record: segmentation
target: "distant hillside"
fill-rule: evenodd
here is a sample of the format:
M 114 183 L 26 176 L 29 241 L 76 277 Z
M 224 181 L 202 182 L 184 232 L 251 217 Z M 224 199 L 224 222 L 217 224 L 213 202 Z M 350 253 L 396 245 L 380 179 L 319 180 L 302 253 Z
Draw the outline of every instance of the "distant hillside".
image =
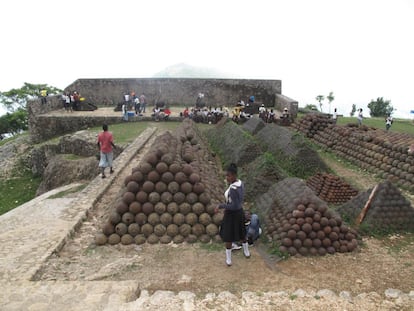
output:
M 213 68 L 192 66 L 185 63 L 180 63 L 168 67 L 161 71 L 155 74 L 154 73 L 154 77 L 161 78 L 221 78 L 238 78 L 234 75 L 222 72 L 220 70 Z

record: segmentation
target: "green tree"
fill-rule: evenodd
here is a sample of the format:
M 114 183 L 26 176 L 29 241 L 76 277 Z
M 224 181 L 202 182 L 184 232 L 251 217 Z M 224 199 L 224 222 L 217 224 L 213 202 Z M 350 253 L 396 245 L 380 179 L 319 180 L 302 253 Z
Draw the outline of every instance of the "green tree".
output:
M 8 111 L 12 112 L 17 110 L 20 108 L 26 109 L 27 100 L 39 98 L 40 94 L 41 89 L 46 89 L 49 95 L 54 95 L 58 94 L 63 91 L 55 87 L 44 84 L 33 84 L 25 82 L 21 88 L 17 89 L 12 89 L 8 91 L 4 92 L 0 92 L 0 102 Z
M 325 98 L 325 96 L 323 95 L 319 95 L 315 98 L 319 103 L 321 113 L 322 111 L 322 107 L 323 103 L 322 102 Z
M 326 96 L 327 101 L 328 99 L 329 107 L 329 115 L 331 112 L 331 104 L 332 102 L 335 98 L 332 91 Z
M 379 97 L 374 101 L 373 99 L 368 105 L 369 110 L 370 108 L 370 113 L 371 117 L 384 117 L 389 115 L 393 112 L 394 108 L 391 105 L 391 101 L 389 100 L 384 100 L 383 97 Z
M 355 115 L 356 109 L 356 104 L 352 104 L 352 108 L 350 114 L 351 118 L 352 117 Z
M 27 118 L 28 120 L 27 110 L 26 110 L 22 108 L 18 108 L 17 110 L 11 113 L 7 113 L 4 115 L 0 117 L 0 135 L 2 138 L 7 134 L 11 134 L 13 135 L 25 130 L 27 130 L 28 126 Z
M 306 110 L 314 111 L 318 111 L 318 109 L 316 105 L 312 104 L 308 104 L 303 108 Z

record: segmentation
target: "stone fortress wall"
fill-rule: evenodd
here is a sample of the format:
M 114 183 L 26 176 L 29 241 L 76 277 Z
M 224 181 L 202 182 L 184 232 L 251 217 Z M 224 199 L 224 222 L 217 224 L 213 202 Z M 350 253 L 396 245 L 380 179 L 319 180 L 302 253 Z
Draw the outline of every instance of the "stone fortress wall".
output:
M 114 107 L 123 100 L 123 95 L 134 91 L 138 96 L 144 93 L 150 107 L 159 102 L 163 102 L 169 105 L 194 106 L 199 92 L 203 93 L 205 105 L 214 107 L 225 106 L 232 107 L 239 100 L 248 101 L 249 96 L 254 95 L 256 100 L 264 104 L 268 107 L 273 107 L 280 111 L 287 107 L 293 116 L 297 115 L 298 102 L 282 95 L 282 80 L 229 79 L 168 78 L 128 78 L 126 79 L 78 79 L 66 88 L 64 92 L 71 92 L 76 91 L 86 98 L 86 102 L 101 106 L 107 106 Z M 39 99 L 28 103 L 29 119 L 29 129 L 34 142 L 39 142 L 60 135 L 93 126 L 100 125 L 105 122 L 109 124 L 121 122 L 121 117 L 98 117 L 88 112 L 83 117 L 73 116 L 48 116 L 47 113 L 54 110 L 63 109 L 59 96 L 50 96 L 46 105 L 42 105 Z

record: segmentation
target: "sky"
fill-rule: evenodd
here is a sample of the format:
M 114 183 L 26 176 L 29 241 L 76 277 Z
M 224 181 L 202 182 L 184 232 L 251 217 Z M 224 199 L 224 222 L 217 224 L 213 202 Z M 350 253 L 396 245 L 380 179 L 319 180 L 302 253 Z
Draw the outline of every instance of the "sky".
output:
M 282 93 L 298 101 L 300 106 L 317 103 L 315 97 L 333 92 L 335 97 L 330 110 L 336 107 L 340 114 L 349 115 L 352 104 L 364 109 L 364 114 L 368 115 L 367 103 L 379 97 L 390 100 L 396 111 L 393 116 L 414 118 L 414 93 L 411 86 L 414 81 L 414 0 L 400 0 L 242 0 L 145 0 L 94 1 L 90 0 L 1 0 L 0 5 L 0 30 L 2 46 L 0 50 L 0 91 L 21 87 L 24 82 L 49 84 L 63 89 L 78 78 L 150 77 L 167 67 L 178 63 L 215 68 L 233 77 L 282 80 Z M 329 112 L 328 102 L 324 102 L 323 111 Z

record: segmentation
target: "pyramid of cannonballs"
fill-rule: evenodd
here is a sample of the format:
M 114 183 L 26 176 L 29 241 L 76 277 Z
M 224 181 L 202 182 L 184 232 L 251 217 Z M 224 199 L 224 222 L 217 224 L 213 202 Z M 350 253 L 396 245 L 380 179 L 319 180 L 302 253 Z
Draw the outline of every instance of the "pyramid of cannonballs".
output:
M 342 180 L 337 176 L 331 174 L 325 173 L 317 173 L 306 181 L 307 186 L 313 190 L 317 196 L 323 200 L 328 203 L 336 204 L 345 203 L 358 194 L 358 191 L 350 185 Z
M 287 178 L 280 182 L 271 188 L 273 201 L 266 212 L 265 221 L 265 232 L 270 239 L 280 244 L 279 250 L 293 255 L 300 254 L 304 256 L 309 255 L 318 255 L 333 254 L 336 252 L 352 252 L 357 246 L 356 232 L 345 225 L 340 216 L 328 208 L 327 204 L 316 196 L 302 181 L 296 178 Z
M 173 136 L 169 131 L 159 136 L 154 142 L 151 149 L 140 163 L 125 180 L 125 186 L 100 234 L 96 236 L 96 243 L 100 245 L 107 243 L 112 244 L 122 243 L 126 245 L 134 243 L 139 244 L 147 242 L 151 244 L 159 243 L 181 243 L 185 241 L 191 243 L 196 241 L 207 242 L 211 240 L 220 240 L 218 227 L 222 219 L 222 214 L 214 214 L 214 205 L 221 199 L 222 183 L 218 178 L 218 172 L 214 162 L 209 160 L 211 155 L 206 147 L 202 145 L 201 139 L 191 122 L 187 121 L 182 124 Z
M 414 209 L 409 201 L 405 198 L 397 187 L 388 180 L 377 185 L 377 187 L 373 195 L 367 211 L 362 223 L 373 229 L 383 230 L 410 231 L 414 231 Z M 373 189 L 367 191 L 362 193 L 339 208 L 338 211 L 345 217 L 351 221 L 355 221 L 368 201 Z

